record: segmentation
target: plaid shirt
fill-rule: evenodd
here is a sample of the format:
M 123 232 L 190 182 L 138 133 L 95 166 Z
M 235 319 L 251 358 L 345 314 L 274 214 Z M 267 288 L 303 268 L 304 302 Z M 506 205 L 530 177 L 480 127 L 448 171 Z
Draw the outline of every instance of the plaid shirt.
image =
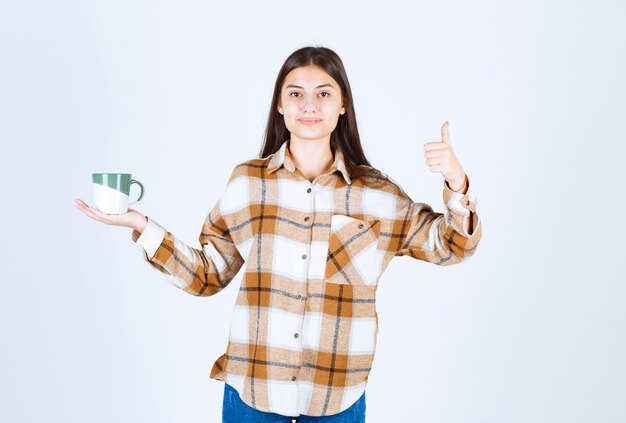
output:
M 378 329 L 376 290 L 381 276 L 393 257 L 404 255 L 439 265 L 456 264 L 472 256 L 481 237 L 481 224 L 475 209 L 476 203 L 469 186 L 466 194 L 454 193 L 444 180 L 443 197 L 446 214 L 435 212 L 428 204 L 415 202 L 385 174 L 375 179 L 380 183 L 373 189 L 372 179 L 351 179 L 338 148 L 332 166 L 310 182 L 292 161 L 286 140 L 275 154 L 246 161 L 235 166 L 219 200 L 207 216 L 199 236 L 200 249 L 189 247 L 150 218 L 142 234 L 133 230 L 132 239 L 144 253 L 145 260 L 165 275 L 172 284 L 192 295 L 209 297 L 226 288 L 246 261 L 246 268 L 231 317 L 227 350 L 213 365 L 210 377 L 232 385 L 246 404 L 258 410 L 292 416 L 303 414 L 313 416 L 333 415 L 350 407 L 364 392 L 374 356 Z

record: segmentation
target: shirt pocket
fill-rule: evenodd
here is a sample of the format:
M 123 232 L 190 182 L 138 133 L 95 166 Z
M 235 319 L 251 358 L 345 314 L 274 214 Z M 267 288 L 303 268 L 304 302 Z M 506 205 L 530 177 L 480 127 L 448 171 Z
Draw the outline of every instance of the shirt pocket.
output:
M 382 252 L 378 250 L 381 222 L 380 220 L 362 220 L 346 215 L 336 214 L 331 216 L 331 223 L 324 275 L 324 281 L 329 283 L 359 285 L 375 285 L 380 274 L 382 258 Z

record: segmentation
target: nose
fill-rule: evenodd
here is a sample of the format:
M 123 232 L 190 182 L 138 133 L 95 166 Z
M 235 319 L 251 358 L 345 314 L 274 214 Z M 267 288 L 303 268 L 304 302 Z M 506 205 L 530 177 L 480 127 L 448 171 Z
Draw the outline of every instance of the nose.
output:
M 311 96 L 306 96 L 305 100 L 303 102 L 303 111 L 307 112 L 314 111 L 318 108 L 314 100 Z

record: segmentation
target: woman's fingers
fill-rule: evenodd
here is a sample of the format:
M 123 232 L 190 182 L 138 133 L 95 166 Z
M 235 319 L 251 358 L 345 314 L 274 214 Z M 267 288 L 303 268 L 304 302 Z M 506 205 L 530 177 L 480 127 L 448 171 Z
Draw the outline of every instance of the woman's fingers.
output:
M 94 214 L 93 211 L 96 210 L 92 208 L 87 204 L 81 200 L 79 199 L 75 199 L 75 206 L 84 212 L 89 215 L 93 215 Z
M 91 218 L 95 220 L 100 221 L 99 217 L 93 212 L 92 208 L 87 205 L 83 203 L 81 204 L 77 204 L 77 208 Z
M 128 209 L 127 213 L 117 214 L 106 214 L 94 207 L 92 207 L 79 199 L 75 199 L 75 206 L 86 214 L 86 215 L 95 220 L 110 225 L 121 226 L 133 228 L 135 223 L 139 220 L 145 220 L 145 216 L 133 209 Z M 141 219 L 136 216 L 142 216 Z
M 75 203 L 77 207 L 91 218 L 98 221 L 109 224 L 112 223 L 111 219 L 105 214 L 101 212 L 97 209 L 90 206 L 81 200 L 76 198 Z
M 80 199 L 75 199 L 75 206 L 80 210 L 86 213 L 87 214 L 89 214 L 89 211 L 90 207 Z
M 75 199 L 75 203 L 77 207 L 83 210 L 96 210 L 90 206 L 86 203 L 80 199 Z

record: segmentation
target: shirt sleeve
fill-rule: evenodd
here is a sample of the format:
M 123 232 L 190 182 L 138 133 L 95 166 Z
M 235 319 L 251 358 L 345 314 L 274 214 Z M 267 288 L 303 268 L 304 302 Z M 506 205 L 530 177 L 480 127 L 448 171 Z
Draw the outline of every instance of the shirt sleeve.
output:
M 221 206 L 222 200 L 226 195 L 232 195 L 232 182 L 234 178 L 234 172 L 230 177 L 225 191 L 213 208 L 205 218 L 199 238 L 201 248 L 195 248 L 187 245 L 177 238 L 154 220 L 149 217 L 146 226 L 141 234 L 135 229 L 132 233 L 132 241 L 142 250 L 144 259 L 154 268 L 164 274 L 168 282 L 190 294 L 197 296 L 208 296 L 213 295 L 224 289 L 237 274 L 244 262 L 232 236 L 231 229 L 235 224 L 232 216 L 222 214 Z
M 401 189 L 401 195 L 393 227 L 392 237 L 397 237 L 395 256 L 407 256 L 439 265 L 451 265 L 466 260 L 474 254 L 482 234 L 482 227 L 480 218 L 476 210 L 476 200 L 468 177 L 466 194 L 457 193 L 451 190 L 446 181 L 444 181 L 443 198 L 446 213 L 436 212 L 426 203 L 415 202 L 405 193 Z

